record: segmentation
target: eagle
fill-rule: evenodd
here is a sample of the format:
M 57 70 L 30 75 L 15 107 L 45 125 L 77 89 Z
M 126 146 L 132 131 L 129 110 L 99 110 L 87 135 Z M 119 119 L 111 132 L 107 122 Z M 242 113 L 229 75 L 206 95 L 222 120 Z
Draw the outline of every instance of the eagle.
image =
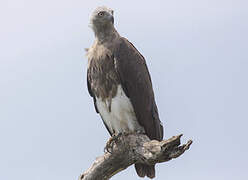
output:
M 86 55 L 88 59 L 87 76 L 87 84 L 89 93 L 93 100 L 96 112 L 99 113 L 104 124 L 111 136 L 114 136 L 123 133 L 144 133 L 152 140 L 156 140 L 161 141 L 163 137 L 163 127 L 159 117 L 158 111 L 154 97 L 154 93 L 150 76 L 145 59 L 132 43 L 125 38 L 119 35 L 114 26 L 114 12 L 112 9 L 102 6 L 97 8 L 92 14 L 90 18 L 90 25 L 94 33 L 95 37 L 93 45 L 85 51 L 87 51 Z M 155 165 L 135 164 L 135 168 L 138 176 L 153 178 L 155 177 Z

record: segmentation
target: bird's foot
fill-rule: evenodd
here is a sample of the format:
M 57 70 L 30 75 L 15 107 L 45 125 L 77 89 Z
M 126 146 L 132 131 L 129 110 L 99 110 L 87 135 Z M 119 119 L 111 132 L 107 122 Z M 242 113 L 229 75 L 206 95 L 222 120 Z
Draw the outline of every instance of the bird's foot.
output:
M 107 152 L 112 153 L 113 151 L 114 144 L 116 144 L 120 139 L 120 137 L 125 136 L 127 136 L 133 134 L 145 134 L 144 131 L 137 130 L 139 131 L 130 132 L 126 132 L 124 131 L 117 134 L 118 133 L 113 134 L 109 139 L 106 144 L 105 149 L 104 147 L 104 152 Z
M 121 136 L 126 135 L 126 133 L 124 132 L 120 132 L 122 133 L 114 134 L 112 135 L 107 142 L 105 148 L 104 147 L 104 152 L 108 152 L 111 153 L 113 152 L 113 147 L 115 142 L 116 144 Z

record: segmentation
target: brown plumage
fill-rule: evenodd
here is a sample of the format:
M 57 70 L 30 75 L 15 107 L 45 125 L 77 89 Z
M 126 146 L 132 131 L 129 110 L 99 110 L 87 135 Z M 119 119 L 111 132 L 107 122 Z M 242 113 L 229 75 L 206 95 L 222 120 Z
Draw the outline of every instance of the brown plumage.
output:
M 95 33 L 96 39 L 92 47 L 87 52 L 88 61 L 87 82 L 89 93 L 93 98 L 96 112 L 100 114 L 106 127 L 111 135 L 121 132 L 126 131 L 130 132 L 135 131 L 143 132 L 151 139 L 162 140 L 163 136 L 163 127 L 160 122 L 157 107 L 155 102 L 151 79 L 149 73 L 144 57 L 139 52 L 128 40 L 120 36 L 115 29 L 113 23 L 113 11 L 104 7 L 99 7 L 93 14 L 91 18 L 92 27 Z M 138 175 L 141 177 L 147 176 L 151 178 L 155 177 L 155 170 L 154 165 L 135 164 L 135 168 Z

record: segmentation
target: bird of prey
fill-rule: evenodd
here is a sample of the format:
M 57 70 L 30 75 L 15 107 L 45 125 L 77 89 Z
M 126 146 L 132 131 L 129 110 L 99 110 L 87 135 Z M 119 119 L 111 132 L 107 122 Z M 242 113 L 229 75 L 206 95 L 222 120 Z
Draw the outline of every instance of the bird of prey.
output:
M 87 83 L 89 94 L 93 99 L 96 112 L 100 114 L 104 124 L 111 136 L 121 133 L 132 133 L 136 132 L 145 134 L 152 140 L 162 140 L 163 136 L 163 127 L 160 121 L 157 107 L 155 102 L 151 79 L 144 57 L 140 53 L 127 39 L 119 35 L 114 26 L 113 10 L 106 7 L 98 7 L 92 14 L 90 20 L 90 24 L 95 36 L 95 40 L 92 46 L 87 51 L 88 64 L 87 73 Z M 151 178 L 155 177 L 155 165 L 135 164 L 136 173 L 141 177 L 147 177 Z

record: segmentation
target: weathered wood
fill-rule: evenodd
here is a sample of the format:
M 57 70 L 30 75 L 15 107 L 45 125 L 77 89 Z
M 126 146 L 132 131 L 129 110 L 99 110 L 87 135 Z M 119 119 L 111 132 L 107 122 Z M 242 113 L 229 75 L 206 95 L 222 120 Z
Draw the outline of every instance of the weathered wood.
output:
M 155 140 L 150 140 L 146 135 L 140 134 L 129 134 L 120 136 L 117 140 L 113 142 L 111 153 L 105 152 L 103 156 L 97 158 L 91 167 L 82 174 L 79 178 L 79 180 L 109 180 L 112 176 L 125 169 L 131 165 L 135 163 L 153 164 L 165 162 L 178 157 L 183 154 L 187 150 L 188 150 L 191 144 L 192 144 L 192 140 L 189 140 L 187 143 L 180 146 L 180 139 L 182 135 L 174 136 L 167 140 L 164 140 L 160 142 Z

